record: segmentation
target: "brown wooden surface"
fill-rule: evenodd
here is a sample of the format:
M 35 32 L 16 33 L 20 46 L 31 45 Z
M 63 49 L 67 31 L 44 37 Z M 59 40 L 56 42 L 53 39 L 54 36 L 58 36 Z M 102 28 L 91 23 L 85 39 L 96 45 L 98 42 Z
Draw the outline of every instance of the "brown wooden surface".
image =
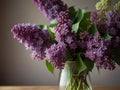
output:
M 0 86 L 0 90 L 59 90 L 59 87 L 57 86 Z M 109 86 L 111 87 L 93 87 L 93 90 L 120 90 L 120 87 L 113 87 Z

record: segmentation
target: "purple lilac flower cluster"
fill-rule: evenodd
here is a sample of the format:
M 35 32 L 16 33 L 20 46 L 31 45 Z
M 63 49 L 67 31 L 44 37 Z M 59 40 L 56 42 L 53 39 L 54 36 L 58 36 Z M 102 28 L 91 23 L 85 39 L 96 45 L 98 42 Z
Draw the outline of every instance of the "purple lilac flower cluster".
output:
M 107 31 L 108 33 L 108 34 L 112 36 L 111 40 L 110 38 L 108 45 L 109 44 L 107 47 L 108 50 L 108 48 L 113 49 L 120 49 L 120 31 L 119 33 L 120 29 L 120 11 L 116 12 L 112 10 L 106 12 L 105 16 L 102 18 L 101 17 L 101 13 L 103 13 L 99 10 L 95 12 L 92 12 L 91 17 L 91 21 L 96 24 L 99 31 L 101 35 L 106 33 Z M 105 51 L 108 52 L 106 53 L 103 54 L 108 56 L 103 56 L 106 58 L 100 60 L 104 60 L 104 63 L 102 62 L 104 65 L 105 63 L 109 66 L 111 67 L 107 68 L 110 69 L 110 70 L 115 68 L 115 64 L 111 61 L 114 61 L 111 59 L 115 56 L 111 57 L 108 57 L 112 55 L 108 55 L 108 54 L 109 51 Z M 106 63 L 106 61 L 109 62 L 109 65 Z M 99 66 L 101 62 L 98 62 L 100 63 L 97 63 Z M 104 46 L 106 46 L 105 44 Z
M 51 21 L 52 20 L 56 18 L 57 18 L 57 17 L 61 11 L 66 11 L 67 9 L 67 5 L 62 2 L 64 1 L 58 0 L 33 0 L 36 5 L 40 10 L 41 12 L 42 10 L 42 12 L 46 17 L 47 19 Z
M 46 53 L 46 57 L 55 67 L 59 69 L 63 69 L 64 67 L 65 61 L 66 63 L 66 59 L 67 55 L 66 57 L 67 49 L 65 44 L 61 42 L 62 43 L 54 44 L 50 47 L 50 48 L 45 51 Z
M 50 48 L 46 50 L 46 58 L 52 62 L 52 64 L 56 67 L 60 69 L 64 68 L 64 64 L 65 64 L 68 51 L 72 50 L 70 49 L 74 50 L 78 47 L 77 46 L 75 42 L 75 40 L 76 38 L 74 33 L 72 33 L 72 22 L 69 18 L 69 15 L 67 11 L 61 11 L 59 15 L 58 16 L 57 20 L 58 24 L 55 28 L 55 36 L 58 43 L 57 44 L 53 44 Z
M 101 68 L 112 70 L 115 68 L 115 64 L 114 63 L 109 56 L 110 56 L 108 52 L 109 41 L 105 41 L 100 35 L 98 32 L 93 36 L 87 32 L 81 32 L 80 34 L 81 44 L 80 42 L 81 49 L 82 47 L 85 51 L 85 57 L 89 58 L 90 60 L 95 61 L 96 65 L 97 66 Z
M 33 58 L 41 59 L 41 60 L 45 58 L 45 52 L 46 48 L 49 48 L 52 43 L 50 37 L 48 30 L 44 30 L 38 29 L 40 28 L 36 25 L 28 24 L 18 24 L 14 26 L 11 31 L 12 31 L 13 34 L 15 39 L 19 40 L 20 43 L 23 43 L 27 50 L 28 49 L 32 51 Z
M 102 13 L 102 10 L 98 10 L 91 13 L 91 18 L 90 18 L 92 23 L 95 23 L 96 24 L 98 29 L 101 34 L 102 32 L 102 34 L 106 32 L 106 30 L 108 30 L 107 22 Z
M 66 57 L 67 48 L 66 43 L 61 41 L 57 39 L 58 43 L 59 44 L 53 44 L 52 46 L 52 43 L 50 39 L 49 31 L 47 30 L 43 30 L 39 29 L 39 27 L 35 25 L 23 24 L 17 24 L 19 25 L 15 25 L 12 29 L 12 32 L 15 38 L 25 45 L 26 48 L 32 50 L 32 54 L 34 58 L 43 59 L 49 59 L 50 62 L 56 67 L 60 69 L 63 68 L 65 63 Z M 61 15 L 60 12 L 68 10 L 67 9 L 67 5 L 66 5 L 60 0 L 33 0 L 34 2 L 42 12 L 50 21 L 57 18 L 58 16 L 58 23 L 63 23 L 59 21 L 63 19 L 64 19 L 64 17 L 62 18 L 60 18 Z M 61 29 L 61 33 L 63 28 L 63 34 L 65 29 L 67 33 L 66 33 L 68 36 L 66 39 L 66 42 L 70 44 L 71 48 L 73 48 L 76 46 L 73 43 L 73 38 L 70 36 L 72 36 L 71 32 L 70 34 L 67 34 L 71 29 L 72 23 L 73 22 L 68 20 L 68 12 L 67 14 L 67 18 L 65 18 L 66 20 L 64 23 L 64 24 Z M 59 39 L 63 37 L 62 36 L 61 35 Z M 59 26 L 56 27 L 59 28 Z M 59 15 L 60 13 L 60 16 Z
M 61 11 L 57 19 L 58 24 L 55 29 L 55 33 L 56 39 L 58 42 L 63 42 L 68 45 L 67 46 L 71 51 L 71 49 L 74 50 L 77 48 L 76 42 L 76 38 L 75 33 L 72 32 L 72 23 L 73 23 L 71 19 L 70 21 L 69 15 L 67 11 Z
M 91 13 L 91 21 L 96 24 L 100 33 L 105 33 L 108 29 L 109 34 L 113 36 L 117 36 L 115 35 L 119 34 L 120 24 L 120 11 L 116 12 L 112 10 L 111 10 L 105 13 L 107 14 L 103 17 L 102 15 L 101 17 L 102 13 L 101 15 L 102 11 L 100 10 L 96 11 Z M 102 17 L 104 18 L 101 18 Z
M 114 11 L 109 11 L 109 13 L 108 11 L 106 16 L 107 18 L 107 22 L 108 30 L 109 34 L 113 37 L 111 40 L 112 41 L 111 46 L 111 47 L 115 48 L 119 48 L 120 50 L 120 45 L 119 47 L 120 43 L 120 11 L 117 12 L 117 13 Z

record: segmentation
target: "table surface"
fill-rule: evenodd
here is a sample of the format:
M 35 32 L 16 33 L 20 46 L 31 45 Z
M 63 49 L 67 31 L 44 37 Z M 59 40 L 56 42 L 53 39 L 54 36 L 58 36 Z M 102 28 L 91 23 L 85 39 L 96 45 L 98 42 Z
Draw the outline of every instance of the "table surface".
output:
M 59 90 L 59 87 L 57 86 L 0 86 L 0 90 Z M 115 87 L 109 86 L 111 87 L 93 87 L 93 90 L 120 90 L 120 87 Z

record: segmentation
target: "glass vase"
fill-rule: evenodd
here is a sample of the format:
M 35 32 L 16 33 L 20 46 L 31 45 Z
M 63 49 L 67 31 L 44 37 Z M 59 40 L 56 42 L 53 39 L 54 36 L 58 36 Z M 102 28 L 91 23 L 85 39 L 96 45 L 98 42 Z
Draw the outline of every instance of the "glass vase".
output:
M 60 90 L 92 90 L 92 88 L 90 78 L 88 73 L 85 69 L 83 72 L 79 73 L 78 73 L 77 69 L 76 65 L 77 66 L 75 61 L 67 61 L 65 65 L 64 70 L 63 68 L 60 74 L 59 89 Z

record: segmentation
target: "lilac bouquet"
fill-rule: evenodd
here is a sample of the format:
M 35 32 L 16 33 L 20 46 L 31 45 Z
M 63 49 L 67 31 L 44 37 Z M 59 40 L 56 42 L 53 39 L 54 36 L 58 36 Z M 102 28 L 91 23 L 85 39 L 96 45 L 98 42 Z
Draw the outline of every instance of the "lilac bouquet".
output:
M 92 71 L 93 67 L 95 66 L 99 69 L 103 68 L 106 69 L 110 70 L 114 70 L 116 64 L 120 65 L 120 1 L 117 3 L 112 7 L 111 4 L 111 0 L 102 0 L 96 4 L 96 11 L 91 12 L 87 12 L 83 9 L 75 9 L 75 7 L 69 7 L 60 0 L 33 0 L 34 3 L 42 13 L 43 13 L 50 23 L 49 25 L 42 25 L 22 24 L 18 24 L 13 27 L 11 31 L 12 31 L 14 37 L 28 49 L 32 51 L 32 57 L 35 59 L 42 60 L 46 60 L 46 65 L 49 71 L 54 72 L 54 68 L 61 69 L 63 69 L 67 61 L 76 61 L 78 66 L 79 73 L 83 72 L 85 70 L 88 72 Z

